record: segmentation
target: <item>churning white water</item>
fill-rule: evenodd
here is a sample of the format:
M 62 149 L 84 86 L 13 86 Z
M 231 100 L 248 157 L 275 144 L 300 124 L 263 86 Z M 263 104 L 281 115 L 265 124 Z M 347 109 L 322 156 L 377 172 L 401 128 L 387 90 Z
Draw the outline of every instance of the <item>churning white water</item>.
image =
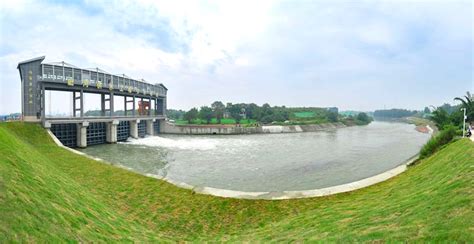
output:
M 149 137 L 112 145 L 91 146 L 83 151 L 89 154 L 131 168 L 140 173 L 164 176 L 176 182 L 182 182 L 196 186 L 204 186 L 243 191 L 274 191 L 314 189 L 348 183 L 378 174 L 398 166 L 416 154 L 424 143 L 428 140 L 429 135 L 416 132 L 413 125 L 398 123 L 374 122 L 367 126 L 359 126 L 337 129 L 328 129 L 320 132 L 285 134 L 222 135 L 202 136 L 178 135 L 166 135 Z

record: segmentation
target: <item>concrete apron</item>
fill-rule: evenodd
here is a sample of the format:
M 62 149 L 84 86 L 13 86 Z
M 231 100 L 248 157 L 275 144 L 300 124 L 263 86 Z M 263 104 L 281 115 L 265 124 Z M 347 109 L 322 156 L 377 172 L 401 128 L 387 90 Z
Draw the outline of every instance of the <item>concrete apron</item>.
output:
M 408 165 L 412 164 L 419 156 L 416 155 L 403 164 L 380 174 L 357 181 L 345 184 L 323 188 L 310 190 L 294 191 L 268 192 L 248 192 L 215 188 L 211 187 L 202 187 L 190 185 L 186 183 L 174 181 L 165 177 L 153 174 L 145 174 L 145 176 L 166 181 L 178 187 L 189 189 L 197 193 L 216 196 L 218 197 L 242 199 L 254 199 L 279 200 L 305 198 L 327 196 L 352 191 L 370 186 L 387 180 L 395 176 L 400 174 L 406 170 Z M 69 151 L 97 161 L 102 162 L 135 172 L 132 168 L 116 165 L 99 158 L 94 157 L 65 146 L 60 142 L 50 130 L 47 130 L 54 142 L 59 146 Z

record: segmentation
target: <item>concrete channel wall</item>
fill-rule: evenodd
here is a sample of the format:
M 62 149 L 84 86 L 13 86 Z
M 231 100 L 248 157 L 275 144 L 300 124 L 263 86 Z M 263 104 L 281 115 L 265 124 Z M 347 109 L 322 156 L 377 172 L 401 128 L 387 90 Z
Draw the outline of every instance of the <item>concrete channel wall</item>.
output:
M 247 134 L 270 133 L 288 133 L 311 132 L 327 129 L 336 128 L 341 128 L 347 126 L 342 123 L 339 122 L 335 123 L 329 123 L 314 125 L 274 125 L 254 127 L 240 127 L 232 125 L 177 125 L 169 123 L 164 123 L 163 126 L 162 133 L 173 134 L 205 135 L 220 134 L 224 135 L 233 134 Z

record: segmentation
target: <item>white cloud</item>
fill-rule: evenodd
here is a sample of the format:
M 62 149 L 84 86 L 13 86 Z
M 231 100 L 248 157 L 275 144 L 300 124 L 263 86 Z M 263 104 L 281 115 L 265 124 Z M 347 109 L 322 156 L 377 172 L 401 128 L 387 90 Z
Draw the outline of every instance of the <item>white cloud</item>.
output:
M 249 63 L 248 59 L 244 58 L 238 58 L 235 60 L 235 64 L 241 66 L 248 66 L 249 64 Z
M 361 2 L 219 1 L 215 2 L 199 1 L 100 1 L 88 0 L 83 7 L 74 4 L 58 5 L 50 2 L 23 1 L 1 1 L 0 10 L 0 86 L 1 90 L 0 113 L 19 111 L 19 107 L 7 107 L 3 105 L 19 99 L 19 78 L 15 65 L 20 61 L 45 54 L 49 61 L 66 61 L 81 67 L 98 66 L 112 73 L 124 73 L 136 78 L 143 78 L 151 82 L 164 82 L 170 90 L 169 103 L 170 107 L 187 108 L 211 102 L 216 99 L 235 102 L 241 101 L 306 106 L 331 105 L 364 109 L 375 108 L 367 104 L 378 104 L 391 100 L 386 97 L 365 93 L 370 102 L 358 102 L 360 95 L 356 96 L 352 91 L 364 92 L 361 88 L 374 89 L 371 92 L 401 94 L 439 91 L 423 85 L 432 81 L 442 86 L 452 78 L 460 84 L 447 91 L 454 96 L 470 88 L 472 63 L 472 17 L 467 6 L 473 6 L 469 2 L 453 4 L 434 3 Z M 408 99 L 405 105 L 401 100 L 393 102 L 393 106 L 407 106 L 411 102 L 420 106 L 426 103 L 435 104 L 441 102 L 432 95 L 428 100 Z M 333 97 L 345 97 L 336 101 Z

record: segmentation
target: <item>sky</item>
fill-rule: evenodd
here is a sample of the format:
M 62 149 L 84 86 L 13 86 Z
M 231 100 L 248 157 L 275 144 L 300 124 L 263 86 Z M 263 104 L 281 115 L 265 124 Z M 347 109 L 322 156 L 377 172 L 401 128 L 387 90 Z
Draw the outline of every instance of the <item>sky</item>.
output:
M 241 102 L 262 104 L 267 102 L 273 105 L 326 107 L 337 106 L 341 110 L 368 111 L 383 108 L 397 108 L 420 109 L 430 105 L 440 105 L 445 102 L 454 103 L 453 98 L 474 90 L 474 58 L 473 45 L 474 7 L 472 1 L 318 1 L 314 0 L 268 1 L 190 1 L 125 0 L 115 1 L 60 1 L 1 0 L 0 5 L 0 114 L 20 111 L 20 78 L 16 66 L 21 61 L 45 55 L 47 62 L 64 61 L 83 68 L 97 67 L 114 74 L 124 74 L 137 79 L 144 79 L 153 83 L 164 83 L 168 90 L 168 108 L 186 109 L 207 105 L 217 100 L 236 103 Z M 54 105 L 64 109 L 68 107 L 60 102 Z

